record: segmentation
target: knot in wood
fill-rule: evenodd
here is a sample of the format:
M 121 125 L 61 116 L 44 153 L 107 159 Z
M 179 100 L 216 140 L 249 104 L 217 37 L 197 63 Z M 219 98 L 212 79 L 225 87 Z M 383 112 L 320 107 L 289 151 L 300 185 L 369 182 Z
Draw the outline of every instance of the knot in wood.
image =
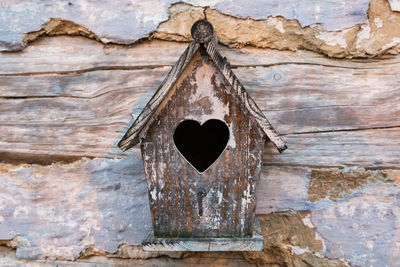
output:
M 197 20 L 193 25 L 191 29 L 191 34 L 194 40 L 199 43 L 206 43 L 208 42 L 213 38 L 214 32 L 212 24 L 206 20 Z

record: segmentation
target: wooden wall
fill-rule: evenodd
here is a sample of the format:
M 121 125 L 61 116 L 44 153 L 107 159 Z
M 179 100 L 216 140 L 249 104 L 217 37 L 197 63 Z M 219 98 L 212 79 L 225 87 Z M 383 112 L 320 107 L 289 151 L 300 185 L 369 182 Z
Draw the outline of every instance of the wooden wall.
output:
M 207 266 L 212 264 L 229 265 L 236 261 L 241 266 L 258 263 L 297 266 L 307 263 L 312 266 L 395 266 L 400 263 L 400 170 L 400 57 L 396 51 L 399 36 L 379 31 L 379 19 L 359 24 L 353 22 L 327 33 L 336 35 L 355 24 L 360 30 L 344 37 L 348 47 L 339 51 L 339 43 L 320 51 L 306 45 L 296 49 L 261 45 L 244 46 L 231 40 L 223 39 L 219 49 L 230 62 L 235 73 L 287 143 L 289 149 L 279 155 L 271 144 L 265 148 L 261 181 L 258 189 L 257 212 L 262 223 L 267 249 L 265 253 L 195 255 L 189 258 Z M 116 143 L 153 94 L 170 68 L 187 46 L 177 25 L 164 24 L 189 13 L 185 10 L 161 25 L 159 37 L 169 40 L 175 35 L 178 41 L 146 40 L 131 45 L 103 43 L 100 37 L 87 38 L 87 34 L 59 31 L 63 36 L 41 37 L 24 47 L 0 53 L 0 199 L 0 244 L 16 249 L 16 259 L 3 258 L 13 263 L 25 260 L 32 264 L 43 259 L 82 260 L 92 255 L 125 258 L 147 258 L 161 255 L 141 252 L 139 245 L 150 225 L 150 221 L 143 169 L 138 147 L 124 153 L 116 147 Z M 376 19 L 380 13 L 397 19 L 396 1 L 390 1 L 393 11 L 377 12 L 370 6 L 390 7 L 387 1 L 371 1 L 368 15 Z M 350 43 L 354 38 L 365 33 L 366 24 L 371 29 L 355 53 Z M 325 14 L 320 22 L 328 24 L 348 15 L 339 13 L 334 19 Z M 366 20 L 366 10 L 359 10 L 358 22 Z M 283 18 L 283 27 L 290 27 L 290 18 Z M 161 258 L 160 264 L 170 264 L 168 258 Z M 394 42 L 391 47 L 386 47 L 385 39 Z M 216 20 L 217 27 L 229 22 Z M 56 35 L 54 29 L 42 35 Z M 320 47 L 325 47 L 329 41 L 320 41 Z M 309 34 L 309 40 L 315 40 L 315 33 Z M 306 23 L 299 27 L 307 31 Z M 183 257 L 176 253 L 169 257 Z M 182 20 L 189 25 L 190 19 Z M 168 32 L 175 27 L 176 33 Z M 149 259 L 142 264 L 151 264 Z

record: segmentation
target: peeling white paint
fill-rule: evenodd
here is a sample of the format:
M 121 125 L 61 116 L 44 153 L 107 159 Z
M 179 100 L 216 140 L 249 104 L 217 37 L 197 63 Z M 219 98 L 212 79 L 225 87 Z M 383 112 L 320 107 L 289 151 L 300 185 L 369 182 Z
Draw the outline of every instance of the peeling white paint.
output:
M 208 120 L 213 119 L 218 119 L 225 122 L 225 116 L 230 114 L 229 111 L 229 105 L 234 103 L 229 103 L 228 102 L 226 106 L 218 97 L 210 81 L 213 74 L 213 72 L 208 65 L 202 65 L 197 71 L 195 75 L 195 81 L 191 81 L 192 85 L 198 87 L 194 94 L 193 93 L 189 99 L 189 103 L 192 105 L 199 105 L 203 101 L 209 101 L 211 107 L 201 114 L 195 114 L 191 112 L 188 114 L 186 118 L 196 120 L 202 124 Z M 232 126 L 227 124 L 230 133 L 228 142 L 227 147 L 235 148 L 236 144 L 234 136 L 234 132 Z M 220 86 L 221 81 L 220 83 L 219 79 L 216 79 L 217 86 Z
M 243 193 L 243 196 L 241 201 L 242 203 L 241 202 L 242 208 L 242 210 L 247 210 L 247 205 L 251 203 L 252 203 L 252 196 L 250 192 L 251 192 L 250 189 L 251 191 L 250 185 L 251 187 L 250 183 L 248 183 L 246 189 Z
M 348 206 L 342 205 L 338 207 L 337 212 L 338 212 L 340 216 L 352 216 L 354 215 L 356 211 L 356 207 L 354 206 Z M 368 207 L 364 207 L 362 208 L 366 208 Z
M 223 196 L 222 191 L 217 191 L 218 205 L 222 204 L 222 202 Z
M 317 230 L 325 240 L 326 248 L 325 256 L 331 258 L 347 258 L 352 265 L 365 266 L 370 266 L 370 262 L 375 262 L 374 266 L 397 266 L 400 255 L 392 253 L 398 250 L 395 243 L 398 239 L 399 233 L 396 227 L 400 213 L 400 209 L 397 196 L 399 195 L 400 189 L 398 185 L 382 183 L 366 187 L 364 190 L 350 197 L 338 202 L 328 201 L 319 201 L 311 211 L 311 218 Z

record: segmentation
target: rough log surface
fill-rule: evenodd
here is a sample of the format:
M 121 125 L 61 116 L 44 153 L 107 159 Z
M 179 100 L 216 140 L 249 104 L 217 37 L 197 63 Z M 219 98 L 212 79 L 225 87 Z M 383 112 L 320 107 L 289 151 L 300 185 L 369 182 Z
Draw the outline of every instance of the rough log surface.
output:
M 1 198 L 1 205 L 6 208 L 0 211 L 1 244 L 17 249 L 17 256 L 21 259 L 74 259 L 97 255 L 105 255 L 115 257 L 143 259 L 160 256 L 160 253 L 146 253 L 133 245 L 140 243 L 150 226 L 150 217 L 146 195 L 145 180 L 141 159 L 133 156 L 120 160 L 100 159 L 84 160 L 70 164 L 55 164 L 47 166 L 0 164 Z M 332 258 L 347 258 L 352 264 L 366 266 L 371 260 L 391 266 L 400 260 L 397 253 L 399 208 L 397 197 L 400 192 L 400 171 L 391 170 L 381 171 L 366 171 L 362 169 L 324 169 L 324 179 L 317 178 L 321 175 L 321 169 L 277 167 L 264 167 L 258 189 L 257 214 L 270 214 L 260 217 L 263 234 L 266 238 L 266 253 L 245 254 L 246 258 L 252 263 L 291 264 L 298 267 L 290 261 L 304 260 L 325 266 L 329 266 L 320 255 L 328 255 Z M 167 254 L 171 257 L 182 257 L 182 254 Z M 333 190 L 347 193 L 339 196 Z M 336 261 L 334 266 L 346 266 Z M 350 182 L 350 177 L 359 183 L 355 184 Z M 361 218 L 354 221 L 354 216 Z
M 81 38 L 56 37 L 44 40 L 33 45 L 23 52 L 2 54 L 2 74 L 0 78 L 1 97 L 0 154 L 5 159 L 11 157 L 30 162 L 49 162 L 61 159 L 65 160 L 82 157 L 123 157 L 124 155 L 115 145 L 128 125 L 141 110 L 150 98 L 185 45 L 173 44 L 162 42 L 146 43 L 130 48 L 115 46 L 109 47 L 111 52 L 104 52 L 98 44 L 93 46 L 93 59 L 85 58 L 85 52 L 94 42 Z M 234 71 L 256 102 L 291 148 L 279 157 L 272 148 L 266 151 L 265 164 L 317 166 L 361 166 L 375 168 L 397 168 L 400 151 L 398 147 L 400 108 L 398 104 L 399 58 L 395 57 L 383 60 L 345 61 L 330 60 L 308 52 L 280 52 L 251 48 L 239 50 L 222 50 L 223 54 L 234 63 Z M 77 47 L 82 44 L 76 55 L 59 65 L 54 57 L 65 48 Z M 35 48 L 43 53 L 44 60 L 39 70 L 46 73 L 33 74 L 33 67 L 39 54 Z M 27 60 L 19 70 L 15 62 L 18 57 Z M 137 65 L 135 56 L 142 54 L 156 55 L 145 59 L 139 56 Z M 125 52 L 132 57 L 130 62 L 123 60 L 122 56 Z M 156 52 L 158 48 L 163 54 L 162 61 Z M 256 67 L 249 65 L 257 56 Z M 86 59 L 79 65 L 74 65 L 80 58 Z M 61 67 L 62 71 L 58 71 L 51 66 Z M 117 64 L 120 59 L 124 64 Z M 138 153 L 134 150 L 127 153 Z M 66 70 L 72 68 L 71 73 Z

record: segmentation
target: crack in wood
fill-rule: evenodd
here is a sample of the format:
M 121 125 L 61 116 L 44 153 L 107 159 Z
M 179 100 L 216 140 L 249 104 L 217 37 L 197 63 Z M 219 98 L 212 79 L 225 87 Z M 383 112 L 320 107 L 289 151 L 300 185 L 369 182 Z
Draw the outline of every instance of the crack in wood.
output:
M 23 76 L 46 75 L 73 75 L 91 72 L 94 71 L 106 71 L 113 70 L 117 71 L 130 70 L 143 70 L 156 69 L 168 67 L 172 67 L 172 65 L 134 65 L 132 66 L 102 66 L 84 69 L 65 71 L 30 72 L 16 73 L 0 73 L 0 77 L 17 76 Z M 249 64 L 231 65 L 231 69 L 250 68 L 268 68 L 278 66 L 290 65 L 311 66 L 318 66 L 332 68 L 363 70 L 376 69 L 376 67 L 359 67 L 351 66 L 333 65 L 317 63 L 305 62 L 279 62 L 281 63 L 263 64 L 255 64 L 247 65 Z M 369 63 L 372 61 L 366 60 L 362 63 Z M 390 64 L 398 64 L 397 62 L 389 63 Z
M 331 133 L 344 132 L 364 131 L 370 130 L 374 130 L 393 129 L 400 128 L 400 124 L 399 126 L 396 125 L 394 126 L 377 127 L 359 128 L 343 129 L 327 130 L 315 131 L 297 132 L 282 134 L 280 135 L 283 136 L 303 135 L 310 134 Z
M 131 70 L 143 70 L 156 69 L 168 67 L 171 67 L 171 65 L 140 65 L 136 66 L 110 66 L 96 67 L 78 70 L 63 71 L 41 72 L 36 72 L 14 73 L 4 73 L 0 74 L 0 77 L 19 76 L 30 76 L 41 75 L 39 76 L 48 75 L 73 75 L 91 72 L 98 71 L 107 71 L 114 70 L 118 71 Z

